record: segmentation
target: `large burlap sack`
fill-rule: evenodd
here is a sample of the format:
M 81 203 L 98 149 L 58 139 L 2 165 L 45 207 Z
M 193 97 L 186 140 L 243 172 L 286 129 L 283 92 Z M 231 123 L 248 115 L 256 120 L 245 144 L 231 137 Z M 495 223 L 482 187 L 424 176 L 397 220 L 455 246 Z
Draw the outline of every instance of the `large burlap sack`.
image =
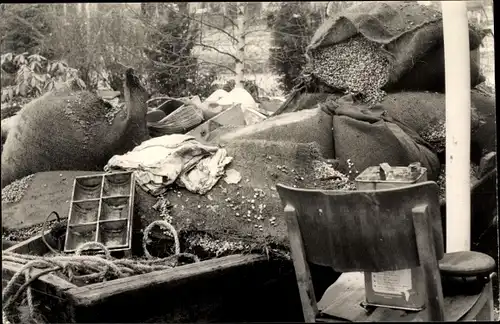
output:
M 378 106 L 386 110 L 388 116 L 400 121 L 412 129 L 422 137 L 438 128 L 444 129 L 445 125 L 446 107 L 446 98 L 444 94 L 427 92 L 402 92 L 400 93 L 390 93 L 385 98 Z M 496 113 L 495 96 L 472 89 L 471 94 L 471 162 L 478 164 L 482 156 L 485 152 L 496 151 Z M 316 108 L 326 102 L 338 99 L 339 95 L 322 93 L 318 94 L 303 93 L 298 95 L 294 103 L 290 104 L 283 112 L 290 112 Z M 310 98 L 315 98 L 311 102 Z
M 437 128 L 441 128 L 444 132 L 446 115 L 446 98 L 444 94 L 437 93 L 417 92 L 404 92 L 390 94 L 379 104 L 386 110 L 388 115 L 404 123 L 423 136 Z M 473 90 L 471 92 L 471 162 L 478 164 L 484 152 L 496 151 L 496 118 L 495 97 Z
M 193 231 L 212 234 L 215 238 L 225 241 L 242 242 L 262 246 L 271 243 L 277 248 L 288 247 L 288 242 L 286 224 L 283 211 L 283 207 L 275 188 L 276 183 L 305 188 L 331 189 L 336 183 L 331 179 L 316 179 L 321 174 L 315 170 L 320 166 L 324 166 L 323 160 L 318 146 L 314 143 L 297 143 L 293 142 L 245 139 L 232 141 L 225 146 L 229 155 L 235 158 L 228 167 L 240 173 L 241 179 L 238 183 L 228 183 L 223 179 L 209 192 L 205 195 L 194 194 L 182 188 L 168 191 L 165 196 L 174 208 L 171 209 L 172 225 L 180 232 Z M 143 228 L 151 222 L 160 218 L 159 212 L 152 207 L 157 202 L 154 197 L 137 187 L 135 213 L 142 222 Z M 275 218 L 275 226 L 270 220 Z M 254 218 L 261 215 L 260 220 Z
M 312 39 L 307 51 L 309 56 L 319 49 L 341 43 L 356 35 L 360 34 L 369 40 L 379 44 L 384 51 L 391 65 L 389 80 L 384 87 L 393 91 L 404 89 L 409 90 L 428 90 L 433 91 L 442 86 L 444 79 L 443 26 L 441 12 L 414 2 L 364 2 L 346 9 L 337 15 L 326 20 L 318 29 Z M 470 48 L 471 52 L 479 47 L 483 38 L 486 34 L 471 25 L 469 29 Z M 471 78 L 473 88 L 481 80 L 477 65 L 471 64 Z M 426 86 L 425 81 L 435 79 Z M 419 69 L 412 74 L 414 68 Z M 400 80 L 404 81 L 399 84 Z
M 67 88 L 50 92 L 26 105 L 18 114 L 18 123 L 9 133 L 3 149 L 1 173 L 2 177 L 2 188 L 10 183 L 27 175 L 38 172 L 56 170 L 101 170 L 113 155 L 125 153 L 149 137 L 146 126 L 145 116 L 147 109 L 146 102 L 148 95 L 130 69 L 125 74 L 124 91 L 126 103 L 125 109 L 116 110 L 96 95 L 87 91 L 77 91 Z
M 439 174 L 440 168 L 439 159 L 426 142 L 414 131 L 402 122 L 386 116 L 384 109 L 370 109 L 366 106 L 356 103 L 348 97 L 325 103 L 322 108 L 333 115 L 333 131 L 335 158 L 339 160 L 339 169 L 354 176 L 356 172 L 362 172 L 367 168 L 384 162 L 394 166 L 405 166 L 415 162 L 420 162 L 427 170 L 428 180 L 436 180 Z
M 389 85 L 384 89 L 388 92 L 413 91 L 430 91 L 444 93 L 445 91 L 445 74 L 444 47 L 440 45 L 439 47 L 431 51 L 420 60 L 416 61 L 412 69 L 401 77 L 398 82 Z M 473 54 L 471 51 L 470 60 L 470 70 L 471 86 L 472 88 L 485 81 L 485 77 L 480 72 L 480 67 Z

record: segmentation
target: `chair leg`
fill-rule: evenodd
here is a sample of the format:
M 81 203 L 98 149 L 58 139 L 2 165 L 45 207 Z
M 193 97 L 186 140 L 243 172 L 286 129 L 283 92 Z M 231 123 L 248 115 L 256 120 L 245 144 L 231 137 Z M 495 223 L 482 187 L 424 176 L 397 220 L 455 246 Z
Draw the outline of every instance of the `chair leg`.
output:
M 475 319 L 477 321 L 494 321 L 494 304 L 493 295 L 492 280 L 490 279 L 485 288 L 485 292 L 487 295 L 487 300 L 484 306 L 477 315 Z
M 494 321 L 494 301 L 492 280 L 492 276 L 490 276 L 490 280 L 488 280 L 483 288 L 479 299 L 473 307 L 460 321 Z
M 285 214 L 288 230 L 293 263 L 295 272 L 302 305 L 304 318 L 305 322 L 315 322 L 318 311 L 310 270 L 306 258 L 296 214 L 295 210 L 291 206 L 287 205 L 285 208 Z

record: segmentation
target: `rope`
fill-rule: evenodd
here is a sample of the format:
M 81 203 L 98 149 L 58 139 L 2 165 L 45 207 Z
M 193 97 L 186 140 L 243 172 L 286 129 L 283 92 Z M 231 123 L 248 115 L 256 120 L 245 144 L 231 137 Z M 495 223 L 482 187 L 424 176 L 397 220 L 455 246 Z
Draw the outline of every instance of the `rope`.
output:
M 51 245 L 50 246 L 46 240 L 45 235 L 46 227 L 48 220 L 53 213 L 55 215 L 58 222 L 60 222 L 61 221 L 58 213 L 54 211 L 52 211 L 46 218 L 43 223 L 41 233 L 42 233 L 41 237 L 43 242 L 51 252 L 56 254 L 58 253 Z
M 153 227 L 158 226 L 162 226 L 168 229 L 172 234 L 174 238 L 175 250 L 175 254 L 179 254 L 180 252 L 180 245 L 178 235 L 175 229 L 169 222 L 162 220 L 157 220 L 148 225 L 144 231 L 143 236 L 143 249 L 146 256 L 149 259 L 153 258 L 147 249 L 147 243 L 149 235 L 149 234 Z
M 194 262 L 200 261 L 196 255 L 180 252 L 180 244 L 177 232 L 171 224 L 165 221 L 156 221 L 152 223 L 144 230 L 143 245 L 146 260 L 122 259 L 116 259 L 112 257 L 110 251 L 104 244 L 97 242 L 88 242 L 78 247 L 74 255 L 65 255 L 51 247 L 45 239 L 44 235 L 49 217 L 54 214 L 60 222 L 59 214 L 53 212 L 46 217 L 42 229 L 42 239 L 53 254 L 49 256 L 39 256 L 20 254 L 12 252 L 3 252 L 2 260 L 24 265 L 12 277 L 2 293 L 3 318 L 7 318 L 17 301 L 21 301 L 25 292 L 30 317 L 34 320 L 36 315 L 35 311 L 34 298 L 31 286 L 33 282 L 42 276 L 55 272 L 61 277 L 70 282 L 79 285 L 87 284 L 91 282 L 118 279 L 151 272 L 170 269 L 179 264 L 179 259 L 183 257 Z M 175 254 L 165 258 L 154 258 L 147 249 L 149 233 L 156 226 L 166 227 L 174 236 Z M 82 255 L 83 252 L 90 249 L 97 249 L 104 252 L 104 256 L 88 255 Z M 18 282 L 24 279 L 24 283 L 19 289 L 15 289 Z M 36 275 L 32 273 L 35 268 L 41 270 Z

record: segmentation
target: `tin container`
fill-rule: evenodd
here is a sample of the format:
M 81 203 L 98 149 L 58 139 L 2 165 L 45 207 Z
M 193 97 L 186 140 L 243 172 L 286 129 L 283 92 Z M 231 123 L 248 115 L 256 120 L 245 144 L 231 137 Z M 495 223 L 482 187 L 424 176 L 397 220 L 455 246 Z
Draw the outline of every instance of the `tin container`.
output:
M 380 166 L 369 167 L 355 178 L 355 183 L 357 190 L 370 190 L 391 189 L 395 188 L 427 181 L 427 169 L 420 166 L 420 163 L 411 164 L 407 167 L 390 167 L 385 163 Z
M 82 245 L 87 242 L 98 242 L 103 244 L 111 251 L 131 251 L 132 224 L 135 188 L 135 180 L 132 172 L 115 172 L 98 175 L 84 176 L 75 178 L 68 220 L 64 251 L 68 253 L 74 252 Z
M 421 267 L 415 268 L 381 272 L 364 272 L 365 280 L 366 304 L 372 306 L 392 308 L 416 311 L 422 310 L 425 304 L 425 290 L 423 274 Z M 376 190 L 396 188 L 427 181 L 427 170 L 418 163 L 414 163 L 407 167 L 391 167 L 385 163 L 379 166 L 370 167 L 363 171 L 355 180 L 355 185 L 358 190 Z

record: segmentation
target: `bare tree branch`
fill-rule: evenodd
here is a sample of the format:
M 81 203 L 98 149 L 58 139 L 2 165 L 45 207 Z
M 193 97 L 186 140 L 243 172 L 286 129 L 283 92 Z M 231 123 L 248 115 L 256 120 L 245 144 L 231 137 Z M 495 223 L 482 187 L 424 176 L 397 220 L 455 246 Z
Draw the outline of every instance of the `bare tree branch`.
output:
M 240 59 L 238 58 L 234 55 L 228 52 L 223 51 L 213 46 L 201 43 L 195 43 L 195 45 L 207 48 L 209 48 L 221 54 L 226 55 L 230 57 L 236 61 L 236 62 L 240 62 Z
M 227 19 L 231 24 L 231 25 L 236 27 L 237 26 L 236 22 L 229 17 L 228 16 L 224 16 L 224 19 Z
M 231 72 L 231 73 L 236 74 L 236 71 L 233 69 L 229 67 L 218 63 L 206 61 L 198 58 L 198 60 L 202 63 L 206 64 L 213 65 L 223 68 Z
M 188 15 L 181 13 L 182 16 L 186 18 L 190 19 L 201 24 L 213 29 L 215 29 L 226 35 L 231 39 L 234 41 L 237 41 L 237 39 L 232 35 L 228 32 L 222 28 L 219 27 L 197 19 Z M 169 8 L 166 9 L 172 11 L 174 10 L 170 8 Z

